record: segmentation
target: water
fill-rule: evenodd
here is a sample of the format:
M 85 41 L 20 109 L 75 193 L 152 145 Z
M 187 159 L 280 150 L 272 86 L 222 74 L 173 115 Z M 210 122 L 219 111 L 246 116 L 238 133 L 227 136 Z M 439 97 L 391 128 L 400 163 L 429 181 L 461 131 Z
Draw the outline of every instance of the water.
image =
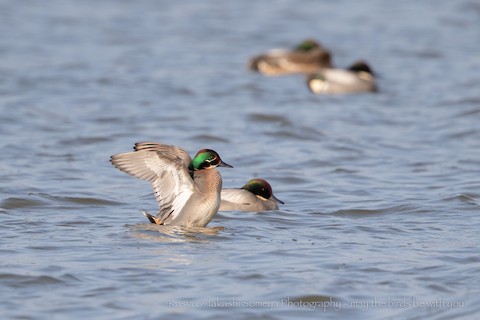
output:
M 0 227 L 1 231 L 0 308 L 3 319 L 155 319 L 159 318 L 254 319 L 344 318 L 349 319 L 473 319 L 480 315 L 479 205 L 480 201 L 480 111 L 479 2 L 472 0 L 386 3 L 382 1 L 283 1 L 275 3 L 244 1 L 175 2 L 55 1 L 1 1 L 0 6 L 0 153 Z M 135 142 L 149 140 L 178 145 L 193 153 L 204 147 L 215 149 L 235 169 L 221 169 L 225 187 L 238 187 L 254 176 L 269 179 L 276 195 L 286 203 L 277 211 L 253 214 L 237 212 L 219 213 L 207 227 L 189 231 L 152 226 L 141 214 L 141 208 L 154 212 L 156 207 L 149 185 L 117 171 L 108 161 L 111 154 L 129 151 Z M 311 36 L 332 50 L 336 66 L 346 66 L 360 58 L 367 60 L 379 75 L 379 94 L 324 97 L 310 95 L 301 76 L 266 78 L 246 71 L 248 58 L 272 47 L 291 46 Z

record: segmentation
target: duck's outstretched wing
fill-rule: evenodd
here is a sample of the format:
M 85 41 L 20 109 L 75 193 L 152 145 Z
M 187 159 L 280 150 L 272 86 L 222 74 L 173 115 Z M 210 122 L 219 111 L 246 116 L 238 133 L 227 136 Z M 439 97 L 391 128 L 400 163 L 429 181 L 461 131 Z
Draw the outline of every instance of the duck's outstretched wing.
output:
M 149 146 L 145 145 L 140 145 L 137 151 L 113 155 L 110 160 L 114 166 L 125 173 L 144 180 L 150 181 L 154 190 L 155 197 L 160 209 L 158 216 L 159 223 L 163 223 L 167 219 L 171 220 L 176 218 L 191 196 L 194 192 L 195 186 L 185 163 L 185 156 L 186 152 L 177 147 L 157 144 Z
M 171 145 L 162 144 L 154 142 L 136 142 L 134 148 L 135 151 L 146 150 L 161 152 L 170 154 L 178 156 L 184 163 L 187 168 L 192 160 L 187 151 L 177 146 Z

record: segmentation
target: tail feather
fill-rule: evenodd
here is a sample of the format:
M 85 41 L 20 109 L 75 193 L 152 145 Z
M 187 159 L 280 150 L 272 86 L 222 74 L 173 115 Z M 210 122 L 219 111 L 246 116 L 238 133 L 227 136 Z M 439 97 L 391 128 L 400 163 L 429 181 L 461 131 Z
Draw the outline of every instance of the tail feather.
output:
M 143 213 L 146 218 L 147 216 L 147 218 L 151 223 L 159 225 L 163 224 L 163 221 L 162 221 L 158 218 L 154 216 L 150 215 L 150 214 L 143 210 Z

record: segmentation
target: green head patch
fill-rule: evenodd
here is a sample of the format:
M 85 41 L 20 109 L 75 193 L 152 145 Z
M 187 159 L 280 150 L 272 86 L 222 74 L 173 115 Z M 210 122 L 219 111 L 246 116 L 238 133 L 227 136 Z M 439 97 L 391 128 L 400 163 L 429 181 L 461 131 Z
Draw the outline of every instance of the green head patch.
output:
M 199 151 L 198 151 L 194 158 L 192 160 L 189 166 L 189 170 L 193 171 L 194 170 L 200 170 L 210 166 L 211 162 L 217 157 L 217 155 L 215 151 L 208 149 L 203 149 Z
M 272 195 L 272 191 L 271 187 L 269 183 L 263 179 L 253 179 L 249 181 L 241 188 L 254 193 L 252 194 L 258 195 L 266 199 L 269 199 Z
M 218 167 L 218 166 L 225 167 L 233 168 L 232 166 L 222 161 L 218 153 L 213 150 L 209 149 L 203 149 L 197 152 L 197 153 L 190 163 L 188 169 L 191 171 L 199 170 Z
M 307 52 L 315 48 L 318 48 L 319 46 L 317 42 L 313 40 L 306 40 L 301 43 L 295 48 L 295 51 Z

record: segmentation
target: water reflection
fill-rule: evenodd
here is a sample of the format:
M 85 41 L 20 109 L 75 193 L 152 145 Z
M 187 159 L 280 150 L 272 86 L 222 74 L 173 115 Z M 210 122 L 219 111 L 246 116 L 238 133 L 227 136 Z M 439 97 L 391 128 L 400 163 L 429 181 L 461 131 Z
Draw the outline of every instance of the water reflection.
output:
M 196 227 L 188 228 L 177 226 L 169 226 L 159 225 L 148 223 L 150 224 L 139 224 L 131 226 L 131 230 L 135 238 L 146 239 L 150 241 L 170 243 L 181 242 L 187 242 L 208 243 L 213 238 L 218 235 L 220 231 L 225 228 L 220 226 L 210 227 Z

